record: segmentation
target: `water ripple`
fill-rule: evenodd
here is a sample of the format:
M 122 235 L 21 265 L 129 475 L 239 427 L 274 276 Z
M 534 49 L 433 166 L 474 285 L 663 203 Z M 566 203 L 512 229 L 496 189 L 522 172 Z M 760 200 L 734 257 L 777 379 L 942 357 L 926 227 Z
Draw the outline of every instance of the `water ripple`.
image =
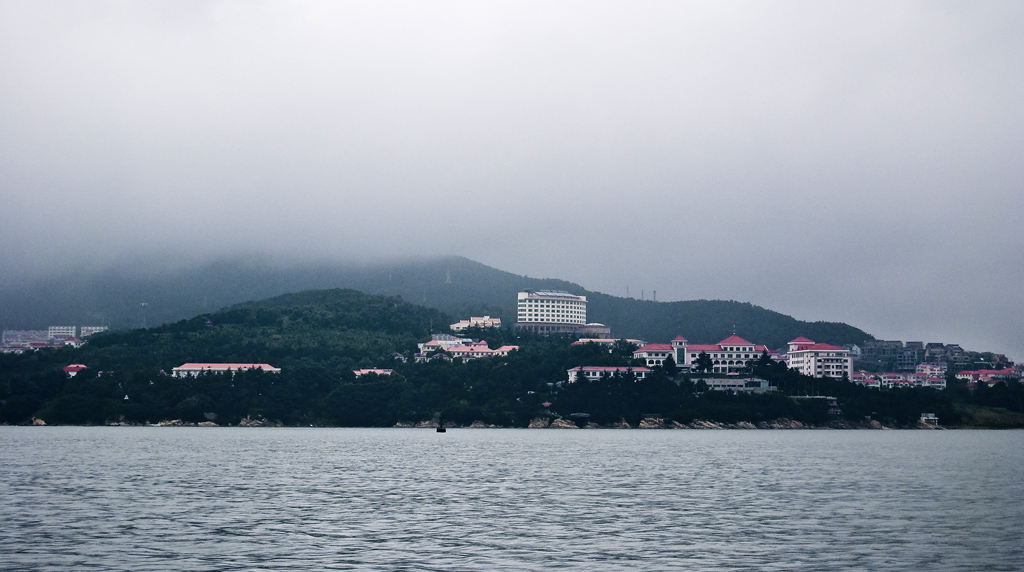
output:
M 1024 570 L 1024 550 L 1021 546 L 1024 451 L 1024 432 L 634 431 L 455 430 L 441 436 L 427 430 L 380 429 L 0 428 L 4 478 L 0 483 L 0 566 L 5 570 L 473 570 L 667 570 Z

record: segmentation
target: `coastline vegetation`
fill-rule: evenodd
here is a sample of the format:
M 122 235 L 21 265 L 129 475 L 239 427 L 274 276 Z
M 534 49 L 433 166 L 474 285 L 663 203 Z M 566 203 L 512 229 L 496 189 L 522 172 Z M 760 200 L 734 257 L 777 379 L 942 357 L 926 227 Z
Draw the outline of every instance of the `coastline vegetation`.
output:
M 756 395 L 709 391 L 700 380 L 674 375 L 674 367 L 654 369 L 644 380 L 625 375 L 567 384 L 567 369 L 582 365 L 633 366 L 631 345 L 571 345 L 569 338 L 517 334 L 510 329 L 473 330 L 466 335 L 486 340 L 490 346 L 519 345 L 509 356 L 466 361 L 441 359 L 418 363 L 411 358 L 417 343 L 429 339 L 431 332 L 445 331 L 452 320 L 440 311 L 411 304 L 398 297 L 365 294 L 352 290 L 319 290 L 281 296 L 153 328 L 97 334 L 82 348 L 0 355 L 0 424 L 27 424 L 38 418 L 49 424 L 147 424 L 172 419 L 234 426 L 246 419 L 265 419 L 291 426 L 389 426 L 421 423 L 442 416 L 451 424 L 525 427 L 538 418 L 573 420 L 576 425 L 639 425 L 643 419 L 656 418 L 680 425 L 701 421 L 757 424 L 785 418 L 808 426 L 861 427 L 872 421 L 894 427 L 916 427 L 922 412 L 935 413 L 943 426 L 988 427 L 1024 427 L 1024 393 L 1018 382 L 971 390 L 951 377 L 948 390 L 913 388 L 882 391 L 839 380 L 809 378 L 763 358 L 749 374 L 767 379 L 776 391 Z M 172 368 L 187 362 L 269 363 L 283 370 L 278 375 L 257 370 L 179 378 L 168 375 Z M 392 375 L 353 375 L 354 368 L 391 368 Z M 62 368 L 73 362 L 89 366 L 71 378 Z M 839 403 L 832 407 L 823 399 L 801 399 L 796 396 L 834 396 Z M 396 352 L 409 360 L 393 359 Z

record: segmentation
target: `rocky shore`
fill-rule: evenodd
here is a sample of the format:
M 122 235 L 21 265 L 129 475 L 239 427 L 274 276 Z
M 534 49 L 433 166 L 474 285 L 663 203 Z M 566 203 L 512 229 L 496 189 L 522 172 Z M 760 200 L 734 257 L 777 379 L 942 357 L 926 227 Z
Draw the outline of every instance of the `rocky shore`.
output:
M 822 425 L 806 424 L 796 420 L 784 418 L 754 423 L 744 421 L 729 423 L 701 420 L 696 420 L 685 424 L 672 420 L 650 417 L 642 419 L 636 427 L 623 420 L 609 424 L 600 424 L 589 422 L 578 424 L 572 420 L 559 417 L 536 417 L 529 422 L 528 429 L 657 429 L 722 430 L 727 429 L 752 430 L 862 429 L 875 430 L 896 429 L 876 421 L 851 422 L 844 420 L 838 420 Z M 406 422 L 395 423 L 394 428 L 428 428 L 437 427 L 437 420 L 416 423 Z M 465 426 L 445 423 L 447 427 L 458 428 L 502 428 L 502 426 L 477 421 Z M 909 429 L 943 429 L 940 427 L 921 423 Z
M 582 423 L 556 416 L 552 417 L 536 417 L 529 422 L 528 429 L 603 429 L 718 430 L 730 429 L 741 430 L 797 430 L 820 429 L 851 430 L 880 430 L 903 429 L 941 430 L 947 428 L 920 422 L 908 427 L 897 427 L 874 420 L 857 421 L 837 420 L 821 425 L 806 424 L 796 420 L 783 418 L 755 423 L 744 421 L 729 423 L 704 420 L 697 420 L 687 423 L 661 418 L 651 417 L 643 418 L 635 427 L 624 420 L 608 424 L 589 422 Z M 108 422 L 107 426 L 207 427 L 284 427 L 280 420 L 269 420 L 263 417 L 252 418 L 248 416 L 239 421 L 237 425 L 221 425 L 212 421 L 190 422 L 179 419 L 163 420 L 154 424 L 139 424 L 122 421 Z M 416 422 L 399 422 L 392 426 L 398 428 L 438 428 L 438 419 L 432 419 Z M 468 425 L 463 425 L 445 422 L 445 426 L 451 428 L 506 428 L 500 425 L 488 424 L 478 420 Z M 33 419 L 32 425 L 43 426 L 47 424 L 41 419 Z

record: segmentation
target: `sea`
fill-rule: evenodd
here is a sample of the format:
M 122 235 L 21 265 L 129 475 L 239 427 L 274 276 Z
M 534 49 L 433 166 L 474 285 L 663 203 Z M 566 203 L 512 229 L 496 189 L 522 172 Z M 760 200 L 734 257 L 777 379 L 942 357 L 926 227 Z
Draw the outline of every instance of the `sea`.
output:
M 0 427 L 0 570 L 222 571 L 229 570 L 538 570 L 772 570 L 1024 571 L 1024 431 L 648 430 L 453 429 L 440 433 L 427 429 L 101 427 Z

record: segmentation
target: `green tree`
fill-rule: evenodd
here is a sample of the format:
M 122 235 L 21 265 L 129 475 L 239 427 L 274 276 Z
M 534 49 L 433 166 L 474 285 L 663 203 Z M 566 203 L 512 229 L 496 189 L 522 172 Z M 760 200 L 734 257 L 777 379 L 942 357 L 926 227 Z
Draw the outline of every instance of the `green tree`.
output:
M 703 351 L 701 351 L 694 362 L 695 370 L 702 372 L 710 372 L 713 368 L 713 362 L 709 354 Z

